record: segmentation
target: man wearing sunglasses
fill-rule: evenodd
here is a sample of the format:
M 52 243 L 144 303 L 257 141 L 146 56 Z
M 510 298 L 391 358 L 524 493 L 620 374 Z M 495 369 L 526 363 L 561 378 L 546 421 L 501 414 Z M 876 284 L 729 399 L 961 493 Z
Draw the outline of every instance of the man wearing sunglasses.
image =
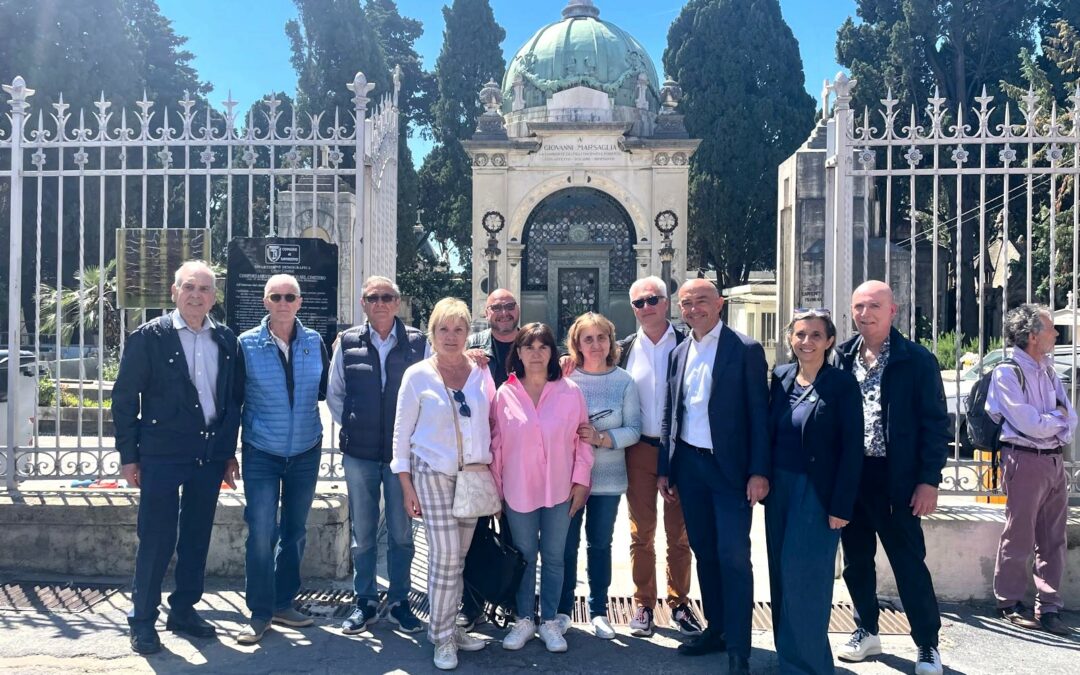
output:
M 651 276 L 634 281 L 629 292 L 631 306 L 640 326 L 639 330 L 620 341 L 620 367 L 629 372 L 637 386 L 641 408 L 642 432 L 639 442 L 626 449 L 628 484 L 626 496 L 631 526 L 630 556 L 635 590 L 635 612 L 630 624 L 632 636 L 651 637 L 654 627 L 654 612 L 657 600 L 656 557 L 654 544 L 658 517 L 656 482 L 661 429 L 665 403 L 667 363 L 671 353 L 685 338 L 685 334 L 668 321 L 670 303 L 663 279 Z M 677 497 L 672 502 L 664 501 L 664 520 L 667 545 L 667 587 L 666 600 L 677 628 L 683 635 L 698 636 L 702 629 L 688 602 L 691 579 L 691 554 L 680 502 Z
M 339 438 L 349 502 L 352 540 L 351 546 L 357 607 L 341 625 L 343 634 L 352 635 L 366 631 L 379 617 L 376 581 L 377 541 L 380 516 L 380 494 L 384 503 L 388 539 L 388 568 L 389 584 L 385 616 L 403 632 L 418 633 L 423 627 L 409 606 L 410 570 L 414 551 L 410 518 L 405 511 L 401 482 L 391 469 L 393 433 L 398 393 L 405 369 L 425 358 L 428 341 L 422 331 L 405 325 L 397 316 L 400 305 L 400 291 L 394 282 L 382 276 L 371 276 L 364 282 L 361 295 L 367 322 L 342 332 L 334 348 L 326 400 L 335 421 L 341 425 Z
M 310 626 L 314 620 L 298 612 L 292 605 L 301 584 L 300 567 L 306 540 L 306 520 L 314 497 L 322 451 L 322 428 L 318 404 L 325 396 L 330 362 L 321 336 L 296 318 L 303 303 L 298 280 L 289 274 L 273 275 L 265 284 L 263 302 L 268 313 L 260 324 L 239 336 L 241 349 L 237 375 L 238 390 L 243 393 L 242 432 L 242 468 L 247 505 L 244 514 L 248 529 L 246 548 L 246 603 L 252 615 L 248 627 L 236 637 L 240 644 L 254 644 L 262 638 L 271 623 L 295 627 Z

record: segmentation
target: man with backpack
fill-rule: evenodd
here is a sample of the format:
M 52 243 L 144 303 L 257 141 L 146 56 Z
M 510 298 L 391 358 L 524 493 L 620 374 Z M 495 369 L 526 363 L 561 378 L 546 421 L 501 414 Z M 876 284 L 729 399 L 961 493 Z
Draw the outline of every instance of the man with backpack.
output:
M 994 591 L 1003 619 L 1023 628 L 1040 629 L 1058 635 L 1070 635 L 1070 629 L 1059 617 L 1063 606 L 1060 590 L 1066 558 L 1067 479 L 1063 463 L 1063 449 L 1071 443 L 1078 417 L 1056 372 L 1051 357 L 1057 335 L 1049 309 L 1035 304 L 1024 304 L 1007 313 L 1004 324 L 1005 340 L 1012 349 L 1012 363 L 993 369 L 984 409 L 1000 429 L 1002 488 L 1007 497 L 1005 527 L 1001 535 L 994 574 Z M 1033 570 L 1036 592 L 1034 618 L 1021 603 L 1027 589 L 1028 561 L 1034 551 L 1035 561 Z

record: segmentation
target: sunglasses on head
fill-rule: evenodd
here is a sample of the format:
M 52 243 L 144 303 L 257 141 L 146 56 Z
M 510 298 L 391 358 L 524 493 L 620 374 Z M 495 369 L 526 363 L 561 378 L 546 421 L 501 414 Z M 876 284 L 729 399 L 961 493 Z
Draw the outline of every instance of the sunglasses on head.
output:
M 513 311 L 517 306 L 517 302 L 504 302 L 506 303 L 491 305 L 486 308 L 493 313 L 498 313 L 503 311 L 508 312 Z
M 452 396 L 454 401 L 459 404 L 459 409 L 458 411 L 461 416 L 466 418 L 471 417 L 471 411 L 465 400 L 465 396 L 461 390 L 452 390 Z
M 795 308 L 793 311 L 793 317 L 798 317 L 802 316 L 826 318 L 827 319 L 831 318 L 831 310 L 824 308 Z
M 368 304 L 374 304 L 378 303 L 389 304 L 396 300 L 397 296 L 391 293 L 383 293 L 381 294 L 371 294 L 363 296 L 363 301 Z
M 288 303 L 294 303 L 300 296 L 296 294 L 290 293 L 283 294 L 279 293 L 272 293 L 267 296 L 270 301 L 274 303 L 280 302 L 283 300 Z
M 642 309 L 647 304 L 650 306 L 654 306 L 658 304 L 658 302 L 664 298 L 655 295 L 651 295 L 644 298 L 639 298 L 631 301 L 632 306 L 638 309 Z

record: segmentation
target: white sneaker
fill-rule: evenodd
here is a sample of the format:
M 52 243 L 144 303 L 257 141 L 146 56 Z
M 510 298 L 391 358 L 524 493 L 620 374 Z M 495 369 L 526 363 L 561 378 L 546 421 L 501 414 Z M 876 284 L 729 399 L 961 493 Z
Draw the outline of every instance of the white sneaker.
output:
M 614 638 L 616 634 L 605 616 L 596 616 L 591 619 L 591 623 L 595 636 L 601 639 L 609 640 Z
M 558 621 L 553 619 L 545 622 L 539 627 L 539 634 L 549 652 L 556 653 L 562 653 L 567 651 L 567 643 L 563 635 L 562 629 Z
M 860 662 L 868 656 L 877 655 L 882 653 L 879 635 L 872 635 L 865 629 L 860 627 L 853 632 L 848 642 L 838 647 L 836 656 L 841 660 L 851 662 Z
M 454 639 L 448 639 L 436 646 L 433 661 L 435 667 L 441 670 L 453 670 L 457 668 L 458 664 L 457 652 L 458 648 Z
M 559 624 L 562 635 L 563 634 L 564 636 L 572 624 L 572 620 L 570 616 L 566 614 L 558 613 L 555 617 L 555 621 Z
M 943 671 L 940 655 L 938 649 L 933 647 L 919 647 L 917 657 L 916 665 L 914 671 L 916 675 L 941 675 Z
M 478 651 L 484 649 L 487 643 L 485 640 L 474 637 L 470 635 L 461 627 L 455 627 L 453 639 L 456 644 L 458 649 L 468 652 Z
M 502 642 L 502 647 L 507 650 L 519 650 L 530 640 L 534 638 L 536 633 L 536 626 L 534 622 L 531 618 L 526 617 L 517 620 Z

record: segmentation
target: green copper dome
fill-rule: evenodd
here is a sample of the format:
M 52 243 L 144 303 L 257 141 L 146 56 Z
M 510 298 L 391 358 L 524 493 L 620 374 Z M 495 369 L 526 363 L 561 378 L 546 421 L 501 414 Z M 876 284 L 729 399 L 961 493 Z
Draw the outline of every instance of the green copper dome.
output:
M 552 94 L 580 85 L 603 91 L 613 97 L 615 105 L 633 107 L 637 106 L 639 74 L 645 73 L 647 80 L 646 98 L 650 110 L 657 112 L 659 84 L 655 68 L 643 46 L 633 37 L 614 24 L 599 19 L 599 11 L 590 0 L 571 0 L 563 10 L 563 19 L 542 28 L 520 48 L 509 64 L 503 83 L 503 112 L 509 112 L 513 105 L 515 79 L 520 75 L 523 80 L 524 108 L 543 106 Z

